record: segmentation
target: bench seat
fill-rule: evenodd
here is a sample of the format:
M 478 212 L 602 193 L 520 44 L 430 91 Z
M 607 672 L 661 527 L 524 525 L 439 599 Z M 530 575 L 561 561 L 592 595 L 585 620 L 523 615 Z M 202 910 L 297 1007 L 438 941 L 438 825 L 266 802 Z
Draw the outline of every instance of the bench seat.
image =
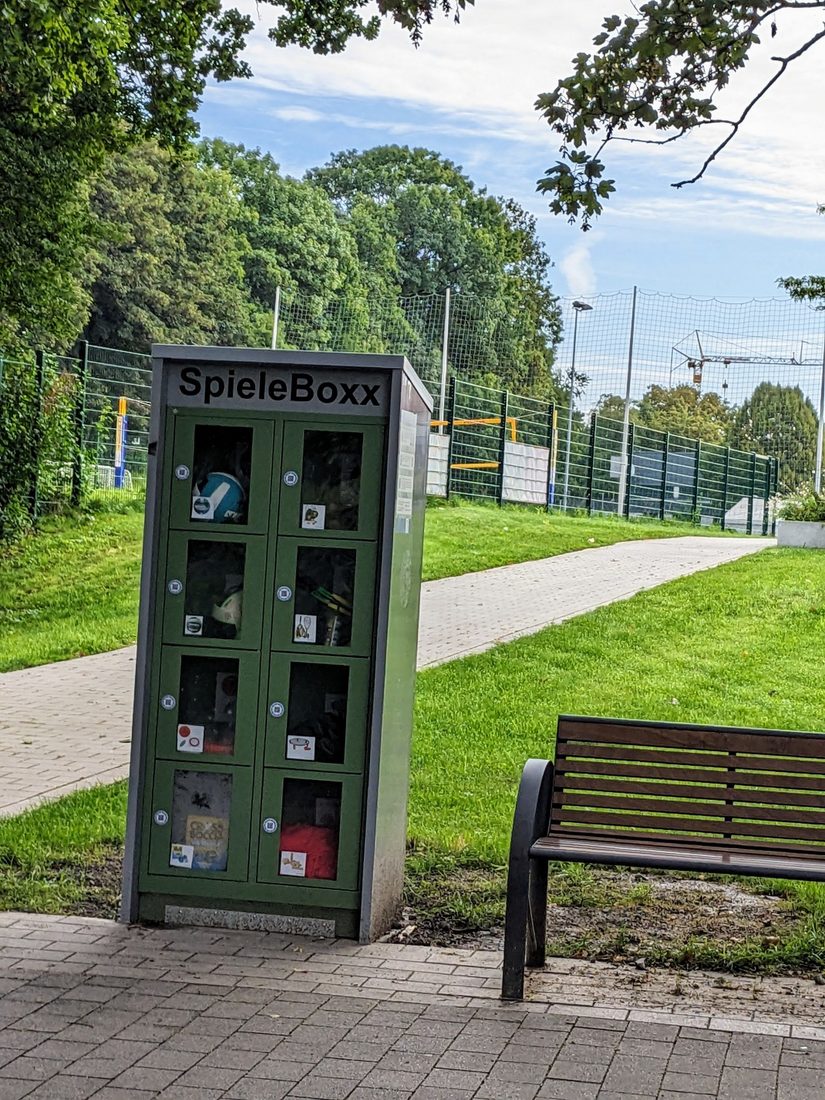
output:
M 683 846 L 678 843 L 615 841 L 602 841 L 559 834 L 540 838 L 530 848 L 530 856 L 557 861 L 643 867 L 722 874 L 825 881 L 825 859 L 814 856 L 790 856 L 787 851 L 767 852 L 763 849 L 715 850 Z

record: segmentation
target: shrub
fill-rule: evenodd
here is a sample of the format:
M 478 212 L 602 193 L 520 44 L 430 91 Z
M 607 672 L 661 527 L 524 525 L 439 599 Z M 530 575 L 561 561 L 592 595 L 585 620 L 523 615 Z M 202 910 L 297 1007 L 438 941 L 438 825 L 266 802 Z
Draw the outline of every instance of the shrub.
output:
M 778 517 L 785 520 L 825 522 L 825 494 L 819 493 L 808 487 L 784 499 L 778 509 Z

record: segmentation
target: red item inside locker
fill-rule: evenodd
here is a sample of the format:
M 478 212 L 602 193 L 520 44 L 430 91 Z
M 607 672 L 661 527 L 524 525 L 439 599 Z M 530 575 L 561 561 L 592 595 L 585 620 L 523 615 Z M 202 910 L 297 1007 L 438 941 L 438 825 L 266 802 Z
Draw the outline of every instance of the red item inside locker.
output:
M 302 824 L 284 826 L 281 835 L 280 851 L 306 852 L 306 877 L 317 879 L 334 879 L 337 875 L 337 831 L 328 827 Z

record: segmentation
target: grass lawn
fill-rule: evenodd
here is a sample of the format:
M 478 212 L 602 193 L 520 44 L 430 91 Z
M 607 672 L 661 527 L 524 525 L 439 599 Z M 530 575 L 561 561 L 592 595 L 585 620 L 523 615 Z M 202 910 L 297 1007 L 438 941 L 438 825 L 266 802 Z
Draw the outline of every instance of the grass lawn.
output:
M 67 518 L 46 519 L 39 534 L 0 554 L 0 672 L 114 649 L 135 641 L 143 511 L 128 511 L 124 513 L 98 512 Z
M 565 515 L 518 505 L 508 505 L 500 508 L 492 503 L 432 502 L 427 513 L 423 575 L 425 580 L 457 575 L 520 562 L 539 559 L 589 547 L 608 545 L 621 541 L 690 535 L 729 534 L 716 528 L 703 528 L 673 521 L 635 520 L 629 522 L 608 516 Z
M 136 510 L 120 514 L 105 512 L 44 520 L 40 534 L 0 553 L 0 672 L 106 651 L 132 643 L 136 635 L 143 514 Z M 502 509 L 481 503 L 430 507 L 427 514 L 424 573 L 427 580 L 629 539 L 700 533 L 695 527 L 657 522 L 626 523 L 615 519 L 549 515 L 541 510 L 511 506 Z
M 419 674 L 410 813 L 409 902 L 433 923 L 488 928 L 502 921 L 504 872 L 515 793 L 522 765 L 529 756 L 550 756 L 558 713 L 575 713 L 822 731 L 825 720 L 825 679 L 820 672 L 825 636 L 825 554 L 801 550 L 773 550 L 677 581 L 500 648 Z M 648 952 L 648 959 L 734 967 L 820 966 L 825 962 L 825 889 L 812 883 L 770 884 L 765 889 L 784 894 L 792 911 L 794 929 L 777 942 L 770 936 L 728 944 L 706 939 Z M 24 843 L 18 839 L 17 822 L 0 823 L 0 862 L 18 868 L 0 899 L 7 906 L 58 908 L 68 887 L 61 881 L 46 887 L 41 879 L 45 862 L 35 837 L 59 860 L 69 858 L 53 838 L 46 808 L 30 813 Z M 597 906 L 611 893 L 610 882 L 582 869 L 566 868 L 552 879 L 555 901 Z M 105 789 L 83 795 L 83 800 L 101 799 L 100 829 L 90 823 L 98 813 L 86 800 L 78 812 L 90 819 L 76 852 L 92 848 L 99 863 L 101 846 L 112 843 L 117 794 Z M 642 886 L 612 898 L 625 906 L 630 923 L 644 915 L 649 891 Z M 32 900 L 20 894 L 20 878 L 28 874 L 32 867 Z M 587 944 L 559 941 L 557 951 L 586 952 Z

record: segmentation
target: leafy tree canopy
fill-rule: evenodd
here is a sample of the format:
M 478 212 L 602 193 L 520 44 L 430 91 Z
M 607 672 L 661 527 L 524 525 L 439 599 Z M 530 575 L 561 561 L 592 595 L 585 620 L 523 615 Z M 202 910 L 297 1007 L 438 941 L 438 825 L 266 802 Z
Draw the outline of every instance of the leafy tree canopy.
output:
M 630 405 L 630 420 L 635 424 L 661 432 L 667 432 L 719 445 L 727 442 L 731 431 L 733 411 L 718 394 L 711 391 L 702 394 L 696 387 L 686 384 L 669 388 L 653 383 L 639 400 Z M 617 419 L 624 419 L 624 400 L 620 395 L 606 394 L 601 397 L 596 409 L 597 415 Z
M 733 428 L 733 443 L 741 448 L 779 457 L 778 485 L 780 492 L 792 491 L 802 484 L 813 481 L 816 458 L 817 416 L 813 405 L 798 386 L 784 386 L 766 381 L 759 384 L 751 395 L 735 413 Z

